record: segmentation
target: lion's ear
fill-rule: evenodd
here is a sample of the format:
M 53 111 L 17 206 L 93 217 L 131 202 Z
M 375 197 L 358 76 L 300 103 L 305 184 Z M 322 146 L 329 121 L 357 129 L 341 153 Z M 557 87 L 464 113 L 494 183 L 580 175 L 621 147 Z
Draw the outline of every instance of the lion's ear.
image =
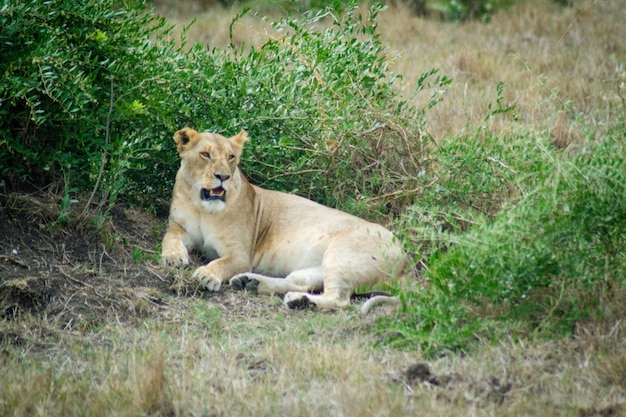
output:
M 229 139 L 229 140 L 233 146 L 237 154 L 237 157 L 240 157 L 242 153 L 244 144 L 248 141 L 248 136 L 246 131 L 243 130 L 235 136 Z
M 174 135 L 174 141 L 177 145 L 178 152 L 181 153 L 189 146 L 193 146 L 197 141 L 198 132 L 193 129 L 187 127 L 177 131 Z

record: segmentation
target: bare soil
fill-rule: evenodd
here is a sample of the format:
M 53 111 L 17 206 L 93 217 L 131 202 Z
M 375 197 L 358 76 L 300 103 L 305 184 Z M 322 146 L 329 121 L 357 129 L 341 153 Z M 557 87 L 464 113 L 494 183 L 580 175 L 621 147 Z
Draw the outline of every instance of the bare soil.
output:
M 143 262 L 133 262 L 131 252 L 134 248 L 151 253 L 158 238 L 149 234 L 149 219 L 133 210 L 115 209 L 108 220 L 99 229 L 85 221 L 70 224 L 56 223 L 59 213 L 59 201 L 52 195 L 36 195 L 18 192 L 0 197 L 0 317 L 9 320 L 26 312 L 36 315 L 45 315 L 53 319 L 60 328 L 84 328 L 96 325 L 113 312 L 124 321 L 131 316 L 147 314 L 160 307 L 162 294 L 170 290 L 167 278 Z

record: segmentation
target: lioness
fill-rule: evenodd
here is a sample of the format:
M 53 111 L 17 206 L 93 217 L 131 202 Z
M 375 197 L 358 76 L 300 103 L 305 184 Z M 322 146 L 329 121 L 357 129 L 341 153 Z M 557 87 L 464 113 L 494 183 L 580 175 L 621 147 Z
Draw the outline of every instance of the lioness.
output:
M 173 191 L 168 228 L 162 243 L 162 262 L 167 265 L 180 266 L 189 264 L 188 250 L 196 249 L 213 261 L 196 269 L 193 275 L 208 290 L 217 291 L 226 279 L 235 288 L 256 290 L 260 293 L 285 294 L 284 301 L 289 308 L 300 308 L 311 303 L 324 308 L 337 308 L 347 306 L 357 287 L 374 284 L 404 274 L 408 264 L 408 259 L 390 231 L 381 226 L 294 195 L 263 189 L 250 184 L 237 167 L 245 144 L 248 139 L 245 130 L 229 139 L 218 134 L 197 132 L 189 127 L 176 132 L 174 138 L 181 160 Z M 320 295 L 310 293 L 324 290 Z

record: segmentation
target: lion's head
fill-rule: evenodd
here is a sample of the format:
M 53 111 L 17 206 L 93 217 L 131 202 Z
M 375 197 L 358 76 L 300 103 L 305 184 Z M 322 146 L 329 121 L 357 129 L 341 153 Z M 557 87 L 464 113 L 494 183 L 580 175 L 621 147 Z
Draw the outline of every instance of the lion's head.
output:
M 200 133 L 190 128 L 185 128 L 176 132 L 174 137 L 181 160 L 181 172 L 184 179 L 191 188 L 191 202 L 199 209 L 215 213 L 224 210 L 230 198 L 236 195 L 241 185 L 241 174 L 237 168 L 244 144 L 247 140 L 247 135 L 245 131 L 241 131 L 238 135 L 228 139 L 218 134 L 204 132 Z

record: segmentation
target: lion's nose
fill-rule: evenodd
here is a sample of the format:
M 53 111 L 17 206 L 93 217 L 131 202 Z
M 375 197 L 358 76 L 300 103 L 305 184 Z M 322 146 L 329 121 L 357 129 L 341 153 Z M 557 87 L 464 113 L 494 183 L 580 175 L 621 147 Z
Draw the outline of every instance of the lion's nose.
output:
M 222 182 L 224 182 L 230 178 L 230 175 L 222 174 L 216 174 L 218 173 L 214 174 L 217 179 L 218 179 Z

